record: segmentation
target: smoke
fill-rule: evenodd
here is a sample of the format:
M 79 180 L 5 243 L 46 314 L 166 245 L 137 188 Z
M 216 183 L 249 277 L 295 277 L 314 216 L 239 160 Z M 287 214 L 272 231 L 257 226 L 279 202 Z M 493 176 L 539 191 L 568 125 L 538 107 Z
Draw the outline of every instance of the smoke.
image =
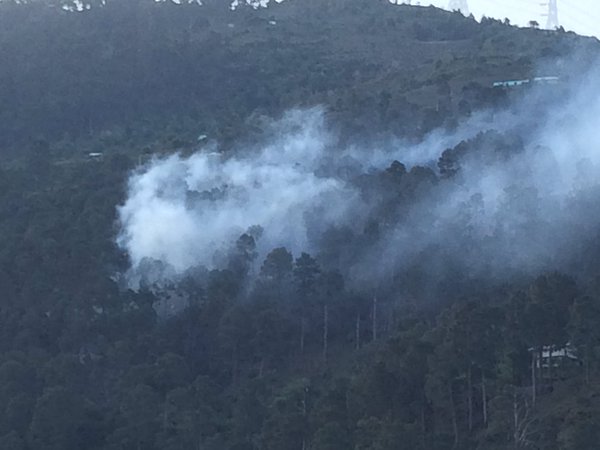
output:
M 569 269 L 575 259 L 590 251 L 589 243 L 597 236 L 600 219 L 600 93 L 595 72 L 576 82 L 560 102 L 548 101 L 559 87 L 543 86 L 533 90 L 505 110 L 479 112 L 453 131 L 436 130 L 416 146 L 400 139 L 342 149 L 321 108 L 289 112 L 268 127 L 264 143 L 238 149 L 226 158 L 213 147 L 205 148 L 187 158 L 179 155 L 156 159 L 130 176 L 127 200 L 118 209 L 121 231 L 116 242 L 129 256 L 131 267 L 127 275 L 130 286 L 136 287 L 142 278 L 154 284 L 174 280 L 200 265 L 209 269 L 223 267 L 234 242 L 241 234 L 255 230 L 259 260 L 274 247 L 284 246 L 297 255 L 302 251 L 324 253 L 323 246 L 339 256 L 322 261 L 336 265 L 353 282 L 390 279 L 420 263 L 432 278 L 450 270 L 461 271 L 468 277 L 494 276 L 498 278 L 550 269 Z M 331 244 L 331 229 L 346 237 Z
M 490 125 L 479 116 L 462 128 L 477 133 L 485 132 L 441 155 L 440 170 L 450 167 L 452 175 L 441 179 L 425 198 L 414 204 L 400 225 L 394 226 L 370 252 L 371 257 L 358 267 L 360 273 L 366 271 L 379 260 L 380 274 L 389 276 L 411 264 L 410 260 L 426 260 L 432 279 L 444 272 L 461 271 L 464 277 L 502 279 L 549 270 L 577 271 L 582 258 L 589 258 L 600 230 L 600 130 L 600 90 L 597 85 L 598 71 L 576 80 L 563 97 L 558 86 L 543 86 L 530 92 L 506 110 L 496 113 Z
M 168 269 L 167 276 L 177 276 L 198 265 L 216 269 L 223 261 L 230 245 L 243 233 L 254 227 L 260 227 L 259 251 L 264 254 L 265 249 L 283 245 L 296 252 L 310 248 L 310 234 L 332 225 L 344 223 L 350 215 L 349 207 L 360 204 L 356 191 L 342 180 L 329 174 L 318 174 L 329 151 L 330 136 L 325 129 L 322 109 L 287 113 L 271 130 L 272 142 L 260 148 L 245 149 L 236 156 L 225 158 L 213 148 L 207 148 L 187 158 L 177 155 L 157 160 L 133 174 L 129 182 L 128 200 L 119 209 L 121 228 L 118 243 L 129 255 L 132 268 L 129 275 L 135 285 L 145 267 L 149 267 L 148 260 L 161 261 Z M 162 273 L 149 277 L 166 276 Z

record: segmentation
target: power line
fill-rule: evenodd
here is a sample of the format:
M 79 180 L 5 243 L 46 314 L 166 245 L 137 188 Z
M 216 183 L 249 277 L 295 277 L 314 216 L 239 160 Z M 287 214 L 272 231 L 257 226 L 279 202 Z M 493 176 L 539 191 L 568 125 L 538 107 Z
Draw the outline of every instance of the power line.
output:
M 571 14 L 567 9 L 561 8 L 561 18 L 562 16 L 561 25 L 568 25 L 566 29 L 573 29 L 574 27 L 580 32 L 586 32 L 591 34 L 598 33 L 598 25 L 599 21 L 590 16 L 591 17 L 583 16 L 575 16 Z
M 588 11 L 586 11 L 581 8 L 574 2 L 568 2 L 565 0 L 561 0 L 560 16 L 568 19 L 567 22 L 569 22 L 580 27 L 582 26 L 591 30 L 597 29 L 598 20 Z M 547 18 L 546 29 L 557 29 L 562 25 L 562 21 L 559 20 L 558 0 L 548 0 L 540 5 L 547 7 L 547 11 L 542 15 Z
M 546 28 L 551 30 L 556 29 L 560 26 L 559 22 L 558 11 L 558 0 L 548 0 L 548 2 L 540 4 L 543 6 L 548 6 L 548 12 L 542 15 L 547 18 Z
M 562 0 L 561 16 L 565 15 L 571 18 L 575 23 L 580 24 L 586 22 L 593 28 L 598 29 L 598 25 L 600 21 L 599 17 L 591 11 L 585 10 L 576 2 Z M 569 14 L 572 10 L 573 14 Z
M 536 21 L 551 30 L 564 26 L 568 29 L 572 29 L 581 32 L 585 29 L 587 33 L 599 35 L 600 29 L 600 18 L 593 8 L 586 9 L 583 2 L 579 0 L 481 0 L 476 4 L 471 4 L 477 13 L 496 18 L 507 17 L 513 20 L 517 21 L 525 26 L 525 18 L 529 17 L 532 21 Z M 466 0 L 445 0 L 449 10 L 459 10 L 468 15 L 471 11 L 468 6 Z M 438 0 L 437 5 L 443 2 Z M 588 0 L 591 2 L 596 0 Z

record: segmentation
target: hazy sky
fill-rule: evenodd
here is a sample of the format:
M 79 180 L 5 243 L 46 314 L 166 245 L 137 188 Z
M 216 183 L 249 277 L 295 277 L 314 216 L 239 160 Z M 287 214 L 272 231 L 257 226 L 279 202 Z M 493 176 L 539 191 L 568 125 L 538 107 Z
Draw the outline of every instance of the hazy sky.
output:
M 509 17 L 514 24 L 525 25 L 531 20 L 536 20 L 544 27 L 547 18 L 541 16 L 547 11 L 547 6 L 542 6 L 548 0 L 468 0 L 469 8 L 478 20 L 483 15 L 504 19 L 502 18 Z M 565 29 L 574 31 L 580 34 L 600 36 L 600 0 L 558 0 L 559 20 L 561 24 Z M 446 8 L 450 0 L 420 0 L 422 5 L 432 4 L 436 6 Z M 419 0 L 413 0 L 413 4 L 417 4 Z

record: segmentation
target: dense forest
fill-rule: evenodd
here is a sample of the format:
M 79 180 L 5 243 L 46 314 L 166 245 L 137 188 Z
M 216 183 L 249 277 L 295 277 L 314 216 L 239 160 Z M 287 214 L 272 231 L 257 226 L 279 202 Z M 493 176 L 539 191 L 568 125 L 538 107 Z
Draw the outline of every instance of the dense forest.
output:
M 120 0 L 74 4 L 52 0 L 0 1 L 0 449 L 242 450 L 595 449 L 600 438 L 600 160 L 597 146 L 599 41 L 565 32 L 515 28 L 507 21 L 471 18 L 430 7 L 395 5 L 383 0 L 289 0 L 264 7 L 218 1 L 187 2 Z M 514 88 L 492 87 L 502 80 L 532 80 Z

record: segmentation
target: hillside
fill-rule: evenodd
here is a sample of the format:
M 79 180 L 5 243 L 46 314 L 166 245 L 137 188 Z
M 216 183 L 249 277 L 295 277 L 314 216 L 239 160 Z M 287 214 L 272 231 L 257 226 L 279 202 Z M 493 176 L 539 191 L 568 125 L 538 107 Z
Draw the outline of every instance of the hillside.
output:
M 94 2 L 88 11 L 67 12 L 55 0 L 22 2 L 0 1 L 0 450 L 486 450 L 507 449 L 582 450 L 596 448 L 600 431 L 600 153 L 597 149 L 599 41 L 568 33 L 516 28 L 494 20 L 477 21 L 434 8 L 398 6 L 382 0 L 288 0 L 261 10 L 206 0 L 203 6 L 146 0 Z M 557 77 L 512 88 L 493 88 L 494 81 L 527 79 Z
M 352 131 L 371 132 L 394 130 L 402 135 L 419 135 L 457 116 L 458 104 L 464 100 L 461 111 L 480 108 L 486 101 L 492 81 L 525 78 L 535 74 L 569 75 L 569 67 L 544 66 L 574 52 L 598 48 L 595 40 L 533 30 L 522 30 L 489 20 L 480 25 L 469 19 L 437 9 L 390 5 L 384 1 L 363 2 L 355 1 L 291 1 L 256 10 L 244 6 L 230 12 L 224 3 L 216 2 L 202 6 L 138 1 L 109 3 L 104 7 L 81 13 L 69 13 L 37 1 L 27 5 L 0 4 L 0 100 L 3 106 L 0 133 L 4 147 L 37 139 L 55 141 L 68 133 L 72 138 L 136 133 L 136 141 L 173 133 L 188 139 L 204 131 L 221 141 L 230 141 L 240 134 L 247 118 L 261 114 L 276 115 L 291 107 L 321 104 L 328 105 L 334 118 Z M 450 109 L 436 115 L 440 102 Z

